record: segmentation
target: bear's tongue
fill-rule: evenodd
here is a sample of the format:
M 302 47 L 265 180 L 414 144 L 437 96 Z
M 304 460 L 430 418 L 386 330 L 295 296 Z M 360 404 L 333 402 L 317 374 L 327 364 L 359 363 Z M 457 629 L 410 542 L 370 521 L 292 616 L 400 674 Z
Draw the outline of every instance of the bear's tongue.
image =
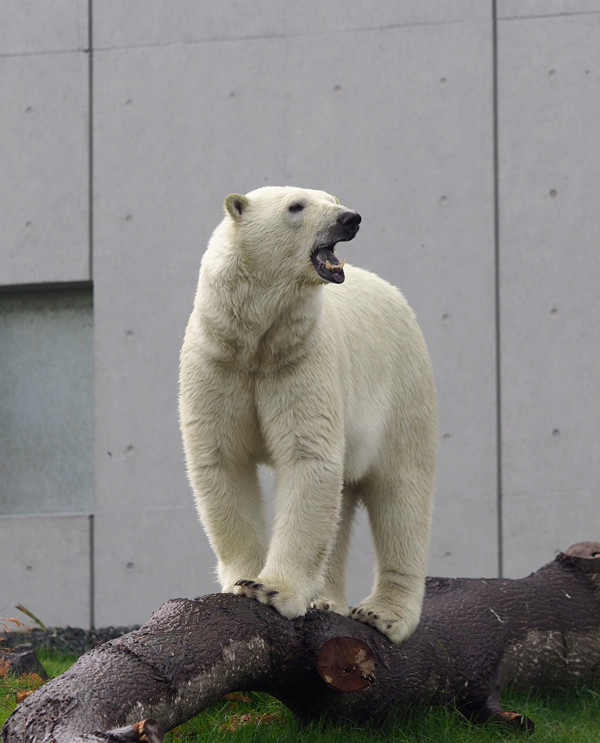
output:
M 345 263 L 345 258 L 341 263 L 330 248 L 321 248 L 313 252 L 311 258 L 316 271 L 325 280 L 336 283 L 342 283 L 345 278 L 343 267 Z

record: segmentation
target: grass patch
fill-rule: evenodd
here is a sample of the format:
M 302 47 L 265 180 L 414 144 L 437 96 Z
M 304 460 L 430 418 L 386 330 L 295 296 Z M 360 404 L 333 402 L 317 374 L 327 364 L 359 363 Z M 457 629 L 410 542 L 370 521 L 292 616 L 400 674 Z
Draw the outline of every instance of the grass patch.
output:
M 334 725 L 320 720 L 303 725 L 278 701 L 266 694 L 246 693 L 229 695 L 192 720 L 168 733 L 166 743 L 393 743 L 495 743 L 522 739 L 537 743 L 598 743 L 600 724 L 600 683 L 592 687 L 526 693 L 508 690 L 502 695 L 505 709 L 517 710 L 534 720 L 537 730 L 530 736 L 498 724 L 475 725 L 467 721 L 456 710 L 415 706 L 402 716 L 392 714 L 381 726 Z M 29 676 L 18 678 L 0 675 L 0 726 L 16 706 L 18 695 L 41 685 L 39 677 Z M 41 649 L 37 654 L 48 674 L 53 677 L 67 670 L 77 658 Z
M 289 743 L 413 743 L 494 743 L 524 739 L 538 743 L 598 743 L 600 724 L 600 685 L 595 688 L 583 687 L 572 689 L 525 693 L 508 690 L 502 697 L 506 709 L 516 710 L 533 719 L 537 727 L 531 737 L 519 730 L 496 723 L 477 725 L 470 722 L 454 709 L 415 706 L 402 716 L 393 714 L 380 726 L 335 725 L 318 721 L 303 725 L 281 704 L 267 695 L 257 694 L 235 695 L 214 705 L 192 720 L 170 732 L 165 739 L 168 743 Z
M 35 652 L 49 677 L 53 678 L 65 672 L 77 660 L 77 656 L 61 653 L 46 649 L 37 649 Z

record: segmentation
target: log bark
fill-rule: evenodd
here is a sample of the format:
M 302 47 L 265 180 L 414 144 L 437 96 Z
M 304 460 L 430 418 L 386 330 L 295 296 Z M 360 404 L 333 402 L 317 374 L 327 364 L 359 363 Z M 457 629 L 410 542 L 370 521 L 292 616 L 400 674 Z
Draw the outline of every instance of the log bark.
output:
M 428 578 L 422 619 L 413 637 L 397 647 L 369 626 L 332 613 L 314 610 L 291 622 L 255 600 L 229 594 L 218 594 L 192 600 L 176 598 L 160 607 L 143 627 L 84 654 L 72 668 L 28 697 L 7 720 L 0 735 L 4 743 L 79 743 L 94 741 L 162 741 L 163 733 L 194 716 L 228 692 L 248 690 L 269 692 L 303 718 L 325 717 L 335 721 L 348 720 L 360 723 L 382 719 L 393 708 L 401 710 L 414 703 L 454 705 L 478 721 L 494 719 L 531 728 L 532 723 L 521 715 L 501 709 L 499 693 L 509 682 L 524 688 L 593 682 L 600 679 L 600 542 L 576 544 L 532 575 L 518 580 Z

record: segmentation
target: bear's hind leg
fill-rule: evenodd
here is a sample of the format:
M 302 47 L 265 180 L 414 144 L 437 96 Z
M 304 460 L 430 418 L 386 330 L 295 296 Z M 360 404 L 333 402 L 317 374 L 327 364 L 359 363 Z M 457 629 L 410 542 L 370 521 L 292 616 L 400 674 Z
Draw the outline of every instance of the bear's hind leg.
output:
M 370 595 L 350 611 L 352 618 L 372 625 L 395 643 L 400 643 L 411 635 L 418 623 L 423 599 L 428 548 L 433 479 L 433 472 L 413 471 L 412 475 L 404 471 L 402 479 L 396 482 L 372 480 L 363 491 L 374 541 L 376 560 L 376 570 L 374 588 Z

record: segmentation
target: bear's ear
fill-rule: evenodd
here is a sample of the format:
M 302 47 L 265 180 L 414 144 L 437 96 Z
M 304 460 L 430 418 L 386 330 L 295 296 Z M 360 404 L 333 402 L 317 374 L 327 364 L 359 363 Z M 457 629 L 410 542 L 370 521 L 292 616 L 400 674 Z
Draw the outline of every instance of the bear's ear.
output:
M 232 218 L 236 221 L 240 220 L 243 212 L 249 204 L 249 200 L 246 196 L 238 194 L 229 194 L 225 200 L 225 208 Z

